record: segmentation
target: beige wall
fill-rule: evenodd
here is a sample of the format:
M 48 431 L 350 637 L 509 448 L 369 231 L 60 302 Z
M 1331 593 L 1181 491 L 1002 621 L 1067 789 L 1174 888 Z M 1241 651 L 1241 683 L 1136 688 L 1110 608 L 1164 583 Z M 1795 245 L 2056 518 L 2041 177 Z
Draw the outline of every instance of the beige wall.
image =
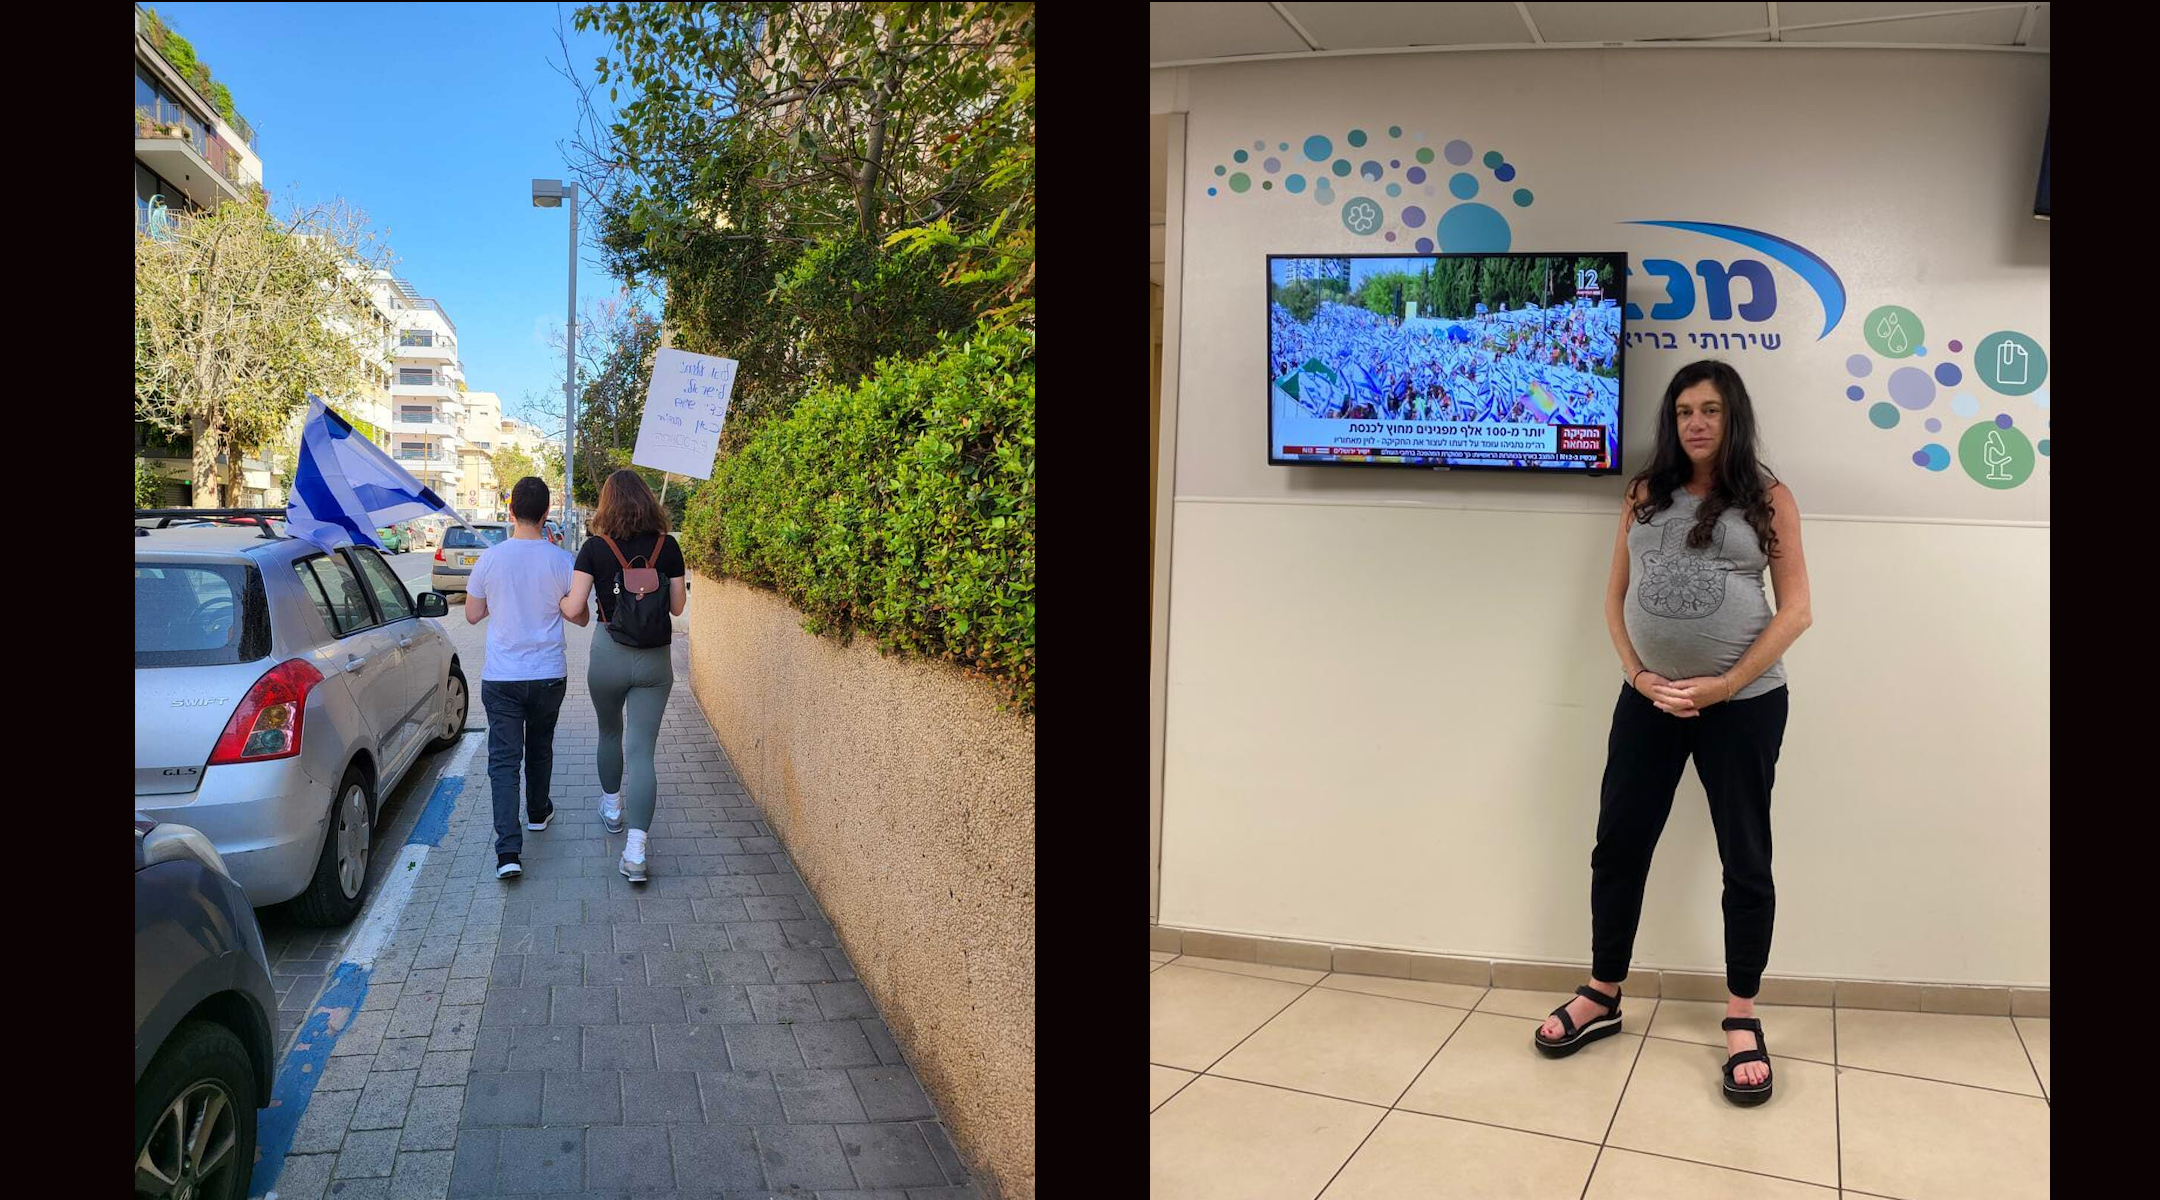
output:
M 1008 1200 L 1034 1196 L 1034 719 L 997 711 L 990 688 L 942 663 L 883 657 L 866 638 L 847 646 L 803 632 L 800 612 L 768 592 L 698 574 L 691 608 L 691 683 L 731 762 L 794 860 L 975 1174 L 993 1177 Z
M 1644 257 L 1735 259 L 1762 256 L 1684 232 L 1622 224 L 1655 219 L 1727 222 L 1791 239 L 1828 260 L 1844 281 L 1847 308 L 1837 329 L 1812 291 L 1778 266 L 1778 351 L 1728 350 L 1756 400 L 1769 464 L 1791 485 L 1802 514 L 1815 624 L 1788 654 L 1792 707 L 1774 805 L 1779 911 L 1771 974 L 1991 985 L 2048 986 L 2050 459 L 2020 488 L 1996 491 L 1912 465 L 1922 417 L 1953 422 L 1948 392 L 1973 391 L 2037 440 L 2047 410 L 1971 385 L 1973 343 L 1998 328 L 2048 339 L 2050 241 L 2029 215 L 2050 65 L 2044 57 L 1901 51 L 1561 51 L 1334 58 L 1156 71 L 1153 111 L 1186 113 L 1182 297 L 1171 297 L 1174 452 L 1159 919 L 1166 926 L 1473 956 L 1588 962 L 1588 867 L 1610 712 L 1622 680 L 1600 611 L 1622 481 L 1267 466 L 1264 255 L 1378 251 L 1338 210 L 1274 191 L 1207 197 L 1232 150 L 1347 129 L 1422 131 L 1504 151 L 1537 196 L 1530 209 L 1508 208 L 1514 249 L 1627 249 L 1636 260 L 1635 295 L 1646 310 L 1663 296 Z M 1683 782 L 1651 876 L 1636 961 L 1645 967 L 1718 972 L 1723 965 L 1718 861 L 1695 775 Z M 1930 410 L 1875 430 L 1849 376 L 1847 357 L 1867 353 L 1862 318 L 1894 302 L 1922 314 L 1933 358 L 1962 337 L 1967 383 L 1945 393 Z M 1626 358 L 1625 473 L 1646 463 L 1655 398 L 1693 350 L 1684 333 L 1706 325 L 1648 321 L 1679 333 L 1677 352 L 1630 347 Z M 1618 98 L 1633 117 L 1587 115 L 1579 88 Z

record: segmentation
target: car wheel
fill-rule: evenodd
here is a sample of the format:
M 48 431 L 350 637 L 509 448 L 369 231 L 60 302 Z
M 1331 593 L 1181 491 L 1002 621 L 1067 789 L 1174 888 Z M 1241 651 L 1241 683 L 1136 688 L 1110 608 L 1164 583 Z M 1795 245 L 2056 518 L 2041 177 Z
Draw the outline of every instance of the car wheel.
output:
M 180 1025 L 137 1085 L 135 1197 L 171 1197 L 177 1200 L 242 1200 L 246 1195 L 256 1150 L 257 1105 L 254 1068 L 242 1043 L 227 1027 L 198 1019 Z
M 373 796 L 368 779 L 358 764 L 348 769 L 337 790 L 316 871 L 307 889 L 292 902 L 293 915 L 300 924 L 313 927 L 344 926 L 360 909 L 364 894 L 372 836 Z
M 463 733 L 469 712 L 469 694 L 466 682 L 458 665 L 454 661 L 450 668 L 446 688 L 448 695 L 446 710 L 444 735 L 431 741 L 426 748 L 429 752 L 437 752 L 451 748 Z

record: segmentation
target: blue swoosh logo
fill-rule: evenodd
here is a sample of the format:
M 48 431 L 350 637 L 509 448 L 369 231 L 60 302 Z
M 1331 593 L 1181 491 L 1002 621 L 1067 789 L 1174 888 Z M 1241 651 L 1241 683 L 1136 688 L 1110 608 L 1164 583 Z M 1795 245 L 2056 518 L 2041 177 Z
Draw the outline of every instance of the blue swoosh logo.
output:
M 1724 224 L 1681 221 L 1629 221 L 1620 223 L 1658 226 L 1691 231 L 1737 243 L 1767 255 L 1791 269 L 1816 292 L 1825 309 L 1826 323 L 1818 340 L 1828 335 L 1841 320 L 1845 306 L 1845 290 L 1837 273 L 1821 258 L 1795 243 L 1765 232 Z

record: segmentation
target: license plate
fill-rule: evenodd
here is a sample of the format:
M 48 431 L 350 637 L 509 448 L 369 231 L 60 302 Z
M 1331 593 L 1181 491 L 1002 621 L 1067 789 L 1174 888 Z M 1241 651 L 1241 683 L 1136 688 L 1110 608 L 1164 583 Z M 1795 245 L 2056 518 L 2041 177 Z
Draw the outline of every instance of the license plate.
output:
M 469 567 L 473 565 L 478 555 L 472 554 L 462 554 L 461 557 L 463 566 Z

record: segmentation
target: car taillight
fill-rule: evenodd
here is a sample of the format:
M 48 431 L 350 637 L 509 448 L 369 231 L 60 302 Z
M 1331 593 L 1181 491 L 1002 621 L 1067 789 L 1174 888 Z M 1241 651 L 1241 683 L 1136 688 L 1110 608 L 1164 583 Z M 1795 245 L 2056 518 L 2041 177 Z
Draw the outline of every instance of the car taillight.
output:
M 442 562 L 446 561 L 444 557 L 443 549 L 438 547 L 433 559 L 438 562 Z
M 325 677 L 307 661 L 294 658 L 276 666 L 258 680 L 245 695 L 219 738 L 207 765 L 216 765 L 269 760 L 296 755 L 300 752 L 303 714 L 308 692 Z

